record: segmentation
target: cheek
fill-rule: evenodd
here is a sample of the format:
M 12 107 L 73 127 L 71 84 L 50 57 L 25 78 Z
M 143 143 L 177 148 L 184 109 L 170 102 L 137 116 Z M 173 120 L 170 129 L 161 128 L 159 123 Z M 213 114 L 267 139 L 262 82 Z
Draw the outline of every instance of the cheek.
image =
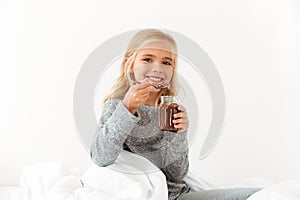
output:
M 137 67 L 135 68 L 134 69 L 134 73 L 137 75 L 141 75 L 145 73 L 142 67 Z
M 147 69 L 144 68 L 146 67 L 140 66 L 135 66 L 132 72 L 133 72 L 134 76 L 135 76 L 136 80 L 140 81 L 144 79 L 145 77 L 146 72 L 147 74 Z
M 165 72 L 167 80 L 168 81 L 170 82 L 172 78 L 173 74 L 173 70 L 168 70 Z
M 140 62 L 136 61 L 136 63 L 135 61 L 132 67 L 133 72 L 134 71 L 141 72 L 145 71 L 143 64 Z

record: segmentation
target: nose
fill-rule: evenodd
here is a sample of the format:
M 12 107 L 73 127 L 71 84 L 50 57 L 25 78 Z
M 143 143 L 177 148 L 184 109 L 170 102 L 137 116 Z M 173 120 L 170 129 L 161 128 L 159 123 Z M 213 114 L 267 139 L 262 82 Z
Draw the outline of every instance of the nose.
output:
M 154 64 L 151 66 L 151 70 L 154 72 L 163 73 L 163 69 L 161 64 Z

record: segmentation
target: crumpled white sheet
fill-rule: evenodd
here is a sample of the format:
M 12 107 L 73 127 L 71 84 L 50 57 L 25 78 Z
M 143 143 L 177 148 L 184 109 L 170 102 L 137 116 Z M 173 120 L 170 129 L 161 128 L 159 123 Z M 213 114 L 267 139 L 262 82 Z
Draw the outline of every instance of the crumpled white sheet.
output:
M 158 168 L 145 158 L 123 150 L 115 163 L 107 167 L 99 167 L 93 164 L 87 170 L 77 169 L 70 169 L 60 162 L 41 163 L 25 167 L 23 173 L 21 180 L 20 187 L 0 187 L 0 200 L 95 200 L 124 200 L 128 199 L 133 200 L 167 200 L 167 186 L 164 174 Z M 266 178 L 248 178 L 237 184 L 229 187 L 260 187 L 264 189 L 252 195 L 248 200 L 300 200 L 300 180 L 288 181 L 283 181 L 279 183 L 275 183 Z M 190 173 L 185 177 L 185 181 L 195 190 L 201 189 L 215 189 L 219 187 L 209 184 Z
M 144 158 L 128 152 L 123 151 L 115 163 L 107 167 L 99 167 L 93 163 L 85 172 L 78 170 L 72 171 L 59 162 L 43 163 L 25 167 L 21 181 L 21 186 L 28 189 L 30 192 L 30 200 L 107 200 L 162 200 L 167 200 L 167 186 L 164 174 L 154 166 L 151 162 Z
M 29 191 L 25 188 L 20 187 L 16 186 L 0 186 L 0 200 L 29 200 Z

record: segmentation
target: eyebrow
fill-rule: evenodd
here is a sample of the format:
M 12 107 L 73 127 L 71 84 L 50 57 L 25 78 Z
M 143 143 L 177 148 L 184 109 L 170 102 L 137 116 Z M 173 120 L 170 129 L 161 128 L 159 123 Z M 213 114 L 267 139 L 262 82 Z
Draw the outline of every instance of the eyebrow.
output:
M 151 54 L 144 54 L 141 56 L 150 57 L 155 57 L 155 58 L 157 57 Z M 162 59 L 167 59 L 173 61 L 173 59 L 169 57 L 165 57 Z

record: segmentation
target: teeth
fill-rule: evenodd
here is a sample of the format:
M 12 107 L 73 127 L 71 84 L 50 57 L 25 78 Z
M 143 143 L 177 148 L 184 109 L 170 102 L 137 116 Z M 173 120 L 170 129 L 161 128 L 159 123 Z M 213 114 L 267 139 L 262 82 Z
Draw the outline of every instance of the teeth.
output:
M 152 81 L 159 82 L 163 80 L 162 78 L 156 77 L 147 77 Z

